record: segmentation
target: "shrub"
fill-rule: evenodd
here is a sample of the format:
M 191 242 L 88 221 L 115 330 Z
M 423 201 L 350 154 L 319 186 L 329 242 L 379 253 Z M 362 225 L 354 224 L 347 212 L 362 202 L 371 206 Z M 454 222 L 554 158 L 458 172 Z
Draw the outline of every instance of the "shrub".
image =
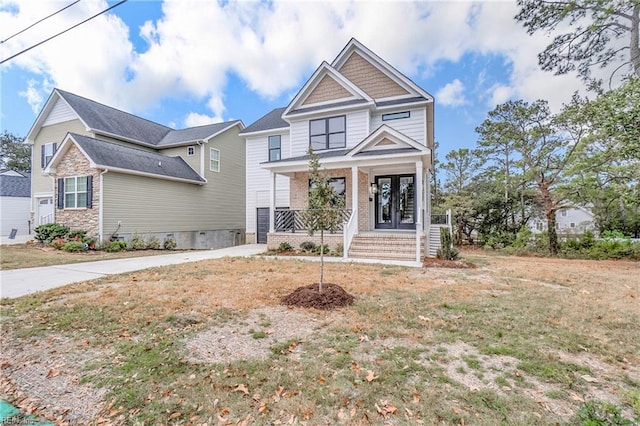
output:
M 281 242 L 276 250 L 278 252 L 283 252 L 290 251 L 294 248 L 287 242 Z
M 302 243 L 301 242 L 300 247 L 301 249 L 306 252 L 312 252 L 316 249 L 316 245 L 314 242 L 310 241 L 306 241 Z
M 322 245 L 324 246 L 318 245 L 316 245 L 313 250 L 314 253 L 320 254 L 321 250 L 321 246 L 323 250 L 322 252 L 327 255 L 330 251 L 329 245 L 327 244 Z
M 60 237 L 55 237 L 48 245 L 53 248 L 57 250 L 60 250 L 64 245 L 66 243 L 64 239 Z
M 107 243 L 104 248 L 106 252 L 117 252 L 122 251 L 127 249 L 127 241 L 115 240 Z
M 586 401 L 578 411 L 576 414 L 574 424 L 585 426 L 626 425 L 631 426 L 635 425 L 633 421 L 624 417 L 619 408 L 614 405 L 607 402 L 597 401 Z
M 166 250 L 173 250 L 177 248 L 177 244 L 175 240 L 172 238 L 169 237 L 165 239 L 163 243 L 163 248 Z
M 148 245 L 144 237 L 137 234 L 134 234 L 131 239 L 130 244 L 130 248 L 133 250 L 143 250 L 147 249 Z
M 35 228 L 35 239 L 43 243 L 48 244 L 52 242 L 55 237 L 63 238 L 66 237 L 69 232 L 69 228 L 60 224 L 54 223 L 49 224 L 41 225 Z
M 448 228 L 440 228 L 440 234 L 441 248 L 437 252 L 437 257 L 442 259 L 449 260 L 457 260 L 459 256 L 458 250 L 454 248 L 453 243 L 451 232 Z
M 74 230 L 67 233 L 66 237 L 67 241 L 83 241 L 87 238 L 86 231 L 82 230 Z
M 87 244 L 82 242 L 83 241 L 68 241 L 62 246 L 62 250 L 66 251 L 67 252 L 80 252 L 84 251 L 88 249 L 88 245 Z
M 336 247 L 335 251 L 332 254 L 338 257 L 342 257 L 344 253 L 344 251 L 343 244 L 338 244 Z
M 147 248 L 149 249 L 158 250 L 161 248 L 161 244 L 159 239 L 155 236 L 152 236 L 149 240 L 147 244 Z

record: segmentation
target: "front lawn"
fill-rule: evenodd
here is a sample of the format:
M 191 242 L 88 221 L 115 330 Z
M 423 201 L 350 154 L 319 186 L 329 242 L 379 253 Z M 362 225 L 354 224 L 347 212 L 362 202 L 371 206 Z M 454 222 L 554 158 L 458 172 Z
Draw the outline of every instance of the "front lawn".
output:
M 437 424 L 580 424 L 601 419 L 630 423 L 640 417 L 640 291 L 638 263 L 504 257 L 473 254 L 477 269 L 409 268 L 356 264 L 325 264 L 325 282 L 338 284 L 357 297 L 353 305 L 333 312 L 293 309 L 280 305 L 280 297 L 318 278 L 318 263 L 260 258 L 228 258 L 147 270 L 73 285 L 32 296 L 2 301 L 2 332 L 0 396 L 49 419 L 86 424 Z

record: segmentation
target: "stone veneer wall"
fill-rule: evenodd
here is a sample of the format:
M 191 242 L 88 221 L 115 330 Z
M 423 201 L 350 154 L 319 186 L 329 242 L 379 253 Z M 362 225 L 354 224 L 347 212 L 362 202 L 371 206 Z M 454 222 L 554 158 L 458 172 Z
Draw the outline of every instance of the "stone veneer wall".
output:
M 301 210 L 306 209 L 308 204 L 309 176 L 309 172 L 297 172 L 290 180 L 290 208 L 293 210 Z M 368 174 L 363 172 L 358 172 L 358 225 L 359 231 L 364 231 L 369 229 L 369 189 Z M 346 209 L 352 209 L 352 200 L 351 195 L 352 189 L 352 176 L 351 169 L 336 169 L 327 171 L 329 177 L 344 177 L 346 189 Z
M 99 207 L 100 185 L 100 174 L 99 170 L 91 169 L 89 161 L 73 143 L 56 168 L 56 178 L 54 202 L 55 212 L 55 222 L 66 226 L 73 230 L 83 230 L 87 232 L 87 235 L 94 237 L 99 236 Z M 57 209 L 58 192 L 57 179 L 60 178 L 78 176 L 89 176 L 93 177 L 92 188 L 93 186 L 92 209 L 83 208 L 77 209 Z

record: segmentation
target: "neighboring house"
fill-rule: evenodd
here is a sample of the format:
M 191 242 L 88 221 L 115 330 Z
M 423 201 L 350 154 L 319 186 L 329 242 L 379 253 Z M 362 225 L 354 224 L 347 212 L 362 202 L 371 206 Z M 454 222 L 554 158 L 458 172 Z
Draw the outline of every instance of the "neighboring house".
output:
M 81 229 L 103 241 L 112 237 L 128 240 L 135 234 L 148 238 L 155 237 L 161 241 L 173 238 L 179 248 L 217 248 L 244 243 L 245 203 L 245 141 L 237 135 L 245 127 L 240 120 L 177 130 L 161 125 L 56 88 L 52 93 L 27 136 L 26 143 L 32 144 L 32 196 L 31 213 L 34 226 L 52 222 L 60 223 L 74 229 Z
M 595 225 L 595 220 L 590 208 L 583 206 L 570 206 L 562 209 L 556 212 L 556 227 L 557 233 L 561 236 L 583 235 L 587 230 L 593 233 L 597 233 L 597 229 Z M 529 223 L 529 227 L 533 233 L 541 233 L 547 231 L 547 221 L 543 218 L 533 218 Z
M 345 197 L 344 227 L 324 236 L 333 249 L 342 246 L 345 257 L 363 257 L 420 260 L 424 253 L 434 256 L 439 245 L 439 225 L 430 225 L 430 176 L 433 171 L 434 122 L 434 100 L 432 96 L 359 42 L 353 38 L 330 64 L 324 61 L 286 107 L 273 110 L 239 133 L 246 138 L 247 184 L 246 191 L 247 201 L 246 228 L 248 241 L 266 242 L 271 249 L 286 241 L 295 247 L 307 240 L 318 240 L 318 236 L 311 238 L 305 230 L 299 212 L 307 207 L 309 187 L 309 146 L 320 158 L 321 168 L 326 169 L 337 192 Z
M 30 199 L 31 195 L 30 174 L 9 170 L 0 170 L 0 221 L 1 225 L 0 236 L 11 236 L 12 230 L 16 230 L 16 235 L 28 235 L 30 232 Z

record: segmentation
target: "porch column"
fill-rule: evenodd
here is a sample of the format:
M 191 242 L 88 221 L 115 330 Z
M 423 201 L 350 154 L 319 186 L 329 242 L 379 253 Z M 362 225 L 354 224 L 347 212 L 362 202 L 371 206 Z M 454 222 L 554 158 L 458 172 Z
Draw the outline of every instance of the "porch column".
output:
M 359 228 L 358 221 L 358 195 L 359 191 L 358 182 L 358 167 L 353 165 L 351 169 L 352 173 L 352 198 L 351 205 L 352 214 L 355 215 L 352 220 L 353 226 L 353 230 L 354 228 L 356 233 Z M 346 246 L 344 249 L 345 250 L 349 249 Z
M 424 215 L 423 208 L 423 182 L 424 178 L 423 165 L 422 161 L 416 161 L 415 165 L 416 169 L 416 185 L 414 198 L 416 203 L 416 211 L 417 215 L 415 223 L 416 225 L 416 261 L 421 262 L 421 238 L 423 234 L 423 219 Z
M 269 233 L 275 233 L 275 216 L 276 194 L 276 174 L 272 171 L 270 171 L 269 187 L 270 191 L 269 202 L 269 216 L 270 220 L 269 229 Z

